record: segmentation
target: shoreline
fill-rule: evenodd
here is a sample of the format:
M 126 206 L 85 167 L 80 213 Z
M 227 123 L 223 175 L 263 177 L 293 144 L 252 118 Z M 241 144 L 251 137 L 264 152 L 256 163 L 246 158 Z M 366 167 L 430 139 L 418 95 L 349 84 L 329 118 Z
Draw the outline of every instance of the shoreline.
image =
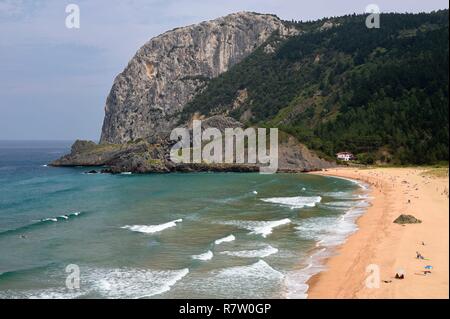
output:
M 357 202 L 363 202 L 367 204 L 367 206 L 358 206 L 358 205 L 351 207 L 343 214 L 339 218 L 340 221 L 346 221 L 357 228 L 355 230 L 351 230 L 343 234 L 343 242 L 338 243 L 334 243 L 330 245 L 322 245 L 323 239 L 317 242 L 314 248 L 313 248 L 308 252 L 309 260 L 310 260 L 306 267 L 305 267 L 300 270 L 306 278 L 303 283 L 305 287 L 301 294 L 292 294 L 295 298 L 308 299 L 308 295 L 309 287 L 326 268 L 327 261 L 335 255 L 340 247 L 345 244 L 348 238 L 358 230 L 357 220 L 366 213 L 369 206 L 371 197 L 369 184 L 355 179 L 332 175 L 328 175 L 325 177 L 330 177 L 351 182 L 355 184 L 357 187 L 353 194 L 361 197 Z M 322 171 L 308 172 L 319 176 L 317 173 Z M 315 269 L 309 274 L 306 272 L 311 269 Z M 290 294 L 287 294 L 287 298 L 291 298 Z M 319 174 L 323 176 L 325 174 Z
M 422 175 L 425 169 L 421 168 L 375 168 L 371 169 L 351 168 L 336 168 L 310 173 L 326 176 L 351 179 L 369 184 L 370 207 L 355 220 L 358 230 L 347 238 L 345 243 L 334 248 L 334 254 L 324 260 L 324 270 L 312 276 L 307 282 L 308 287 L 307 294 L 308 299 L 351 298 L 448 298 L 449 267 L 448 262 L 449 251 L 448 246 L 449 219 L 448 202 L 448 176 L 444 178 L 436 178 Z M 378 265 L 380 275 L 379 288 L 366 288 L 365 281 L 368 276 L 366 267 L 372 264 Z M 398 225 L 392 222 L 401 214 L 410 214 L 422 220 L 421 224 Z M 395 273 L 401 270 L 406 274 L 404 280 L 398 280 L 394 278 Z M 423 275 L 424 265 L 433 265 L 432 274 Z M 415 258 L 416 250 L 423 254 L 428 260 L 419 260 Z

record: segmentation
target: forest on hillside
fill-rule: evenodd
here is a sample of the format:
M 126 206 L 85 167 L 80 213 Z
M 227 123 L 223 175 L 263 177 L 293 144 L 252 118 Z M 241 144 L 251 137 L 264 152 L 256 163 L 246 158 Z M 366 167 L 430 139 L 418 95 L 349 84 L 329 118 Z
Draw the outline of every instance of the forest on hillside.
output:
M 297 137 L 299 141 L 326 157 L 333 157 L 337 151 L 352 151 L 362 163 L 371 163 L 378 161 L 396 164 L 425 164 L 449 160 L 448 57 L 448 9 L 426 14 L 382 14 L 380 29 L 368 29 L 365 25 L 365 15 L 352 15 L 311 22 L 285 22 L 301 31 L 299 35 L 285 39 L 276 34 L 243 61 L 218 77 L 210 80 L 207 85 L 184 109 L 181 118 L 183 122 L 197 112 L 205 115 L 228 114 L 248 125 L 276 127 Z M 246 98 L 237 100 L 244 93 Z

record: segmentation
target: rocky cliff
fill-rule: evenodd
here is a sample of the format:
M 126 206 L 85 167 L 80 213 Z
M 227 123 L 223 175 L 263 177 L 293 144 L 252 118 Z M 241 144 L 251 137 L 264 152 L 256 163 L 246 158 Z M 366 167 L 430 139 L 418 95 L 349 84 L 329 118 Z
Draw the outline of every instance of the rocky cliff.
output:
M 211 81 L 227 71 L 264 44 L 266 49 L 269 37 L 286 38 L 298 33 L 297 29 L 290 27 L 275 16 L 254 13 L 242 12 L 199 24 L 172 30 L 152 39 L 139 49 L 123 72 L 116 77 L 105 106 L 105 114 L 100 143 L 77 141 L 73 146 L 70 154 L 52 162 L 52 166 L 102 166 L 104 171 L 113 173 L 128 172 L 141 173 L 183 171 L 258 171 L 259 167 L 253 164 L 176 164 L 169 159 L 170 150 L 175 141 L 169 141 L 170 131 L 176 126 L 183 126 L 190 129 L 192 122 L 180 119 L 181 112 L 192 99 L 206 89 Z M 291 136 L 279 144 L 279 171 L 309 171 L 328 167 L 332 164 L 319 158 Z M 222 132 L 227 128 L 245 127 L 243 123 L 224 114 L 205 116 L 194 112 L 192 118 L 201 119 L 203 129 L 210 127 L 218 128 Z M 236 100 L 236 108 L 246 100 L 246 91 L 244 89 Z
M 172 143 L 167 139 L 162 139 L 157 144 L 142 140 L 120 144 L 99 144 L 89 141 L 76 141 L 73 145 L 70 153 L 57 160 L 53 161 L 50 165 L 59 167 L 70 166 L 102 167 L 102 172 L 113 173 L 131 172 L 136 173 L 167 173 L 171 172 L 216 171 L 250 172 L 259 171 L 259 164 L 211 164 L 201 163 L 197 164 L 181 163 L 177 164 L 171 161 L 169 154 Z M 279 172 L 303 172 L 332 167 L 334 164 L 321 159 L 291 136 L 279 141 Z M 230 123 L 235 123 L 238 127 L 240 123 L 228 118 L 216 117 L 205 121 L 207 127 L 209 123 L 215 127 L 221 127 Z
M 122 73 L 117 76 L 107 99 L 105 109 L 105 114 L 100 143 L 123 143 L 141 138 L 147 139 L 159 134 L 169 132 L 177 122 L 177 115 L 183 108 L 207 83 L 212 78 L 216 77 L 241 61 L 263 43 L 275 32 L 284 37 L 297 32 L 293 29 L 288 29 L 277 16 L 245 12 L 241 12 L 198 24 L 172 30 L 154 38 L 141 47 Z

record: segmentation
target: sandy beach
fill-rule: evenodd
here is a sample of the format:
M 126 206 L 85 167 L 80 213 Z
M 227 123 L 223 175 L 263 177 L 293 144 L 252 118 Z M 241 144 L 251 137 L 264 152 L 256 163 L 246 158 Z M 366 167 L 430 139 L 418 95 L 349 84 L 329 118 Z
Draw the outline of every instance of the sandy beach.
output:
M 376 168 L 370 169 L 348 168 L 339 168 L 313 173 L 324 175 L 342 177 L 360 180 L 371 185 L 371 204 L 366 213 L 357 220 L 359 230 L 349 237 L 345 244 L 338 248 L 335 255 L 326 260 L 327 269 L 309 280 L 308 298 L 449 298 L 449 200 L 448 196 L 449 184 L 448 174 L 434 174 L 425 168 Z M 379 287 L 367 288 L 366 279 L 370 275 L 365 268 L 372 264 L 378 265 L 380 277 Z M 412 224 L 400 225 L 392 222 L 401 214 L 410 214 L 421 220 L 421 224 Z M 395 279 L 395 274 L 400 271 L 405 274 L 404 279 Z M 423 274 L 427 264 L 433 267 L 430 274 Z M 420 253 L 425 259 L 416 259 L 416 252 Z

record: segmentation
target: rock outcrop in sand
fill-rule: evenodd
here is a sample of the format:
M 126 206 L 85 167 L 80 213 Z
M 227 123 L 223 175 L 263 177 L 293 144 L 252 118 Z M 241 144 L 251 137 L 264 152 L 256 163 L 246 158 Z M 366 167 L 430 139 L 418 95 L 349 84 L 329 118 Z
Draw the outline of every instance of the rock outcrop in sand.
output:
M 402 214 L 394 220 L 394 223 L 401 224 L 410 224 L 421 223 L 422 221 L 418 219 L 411 215 L 408 215 Z

